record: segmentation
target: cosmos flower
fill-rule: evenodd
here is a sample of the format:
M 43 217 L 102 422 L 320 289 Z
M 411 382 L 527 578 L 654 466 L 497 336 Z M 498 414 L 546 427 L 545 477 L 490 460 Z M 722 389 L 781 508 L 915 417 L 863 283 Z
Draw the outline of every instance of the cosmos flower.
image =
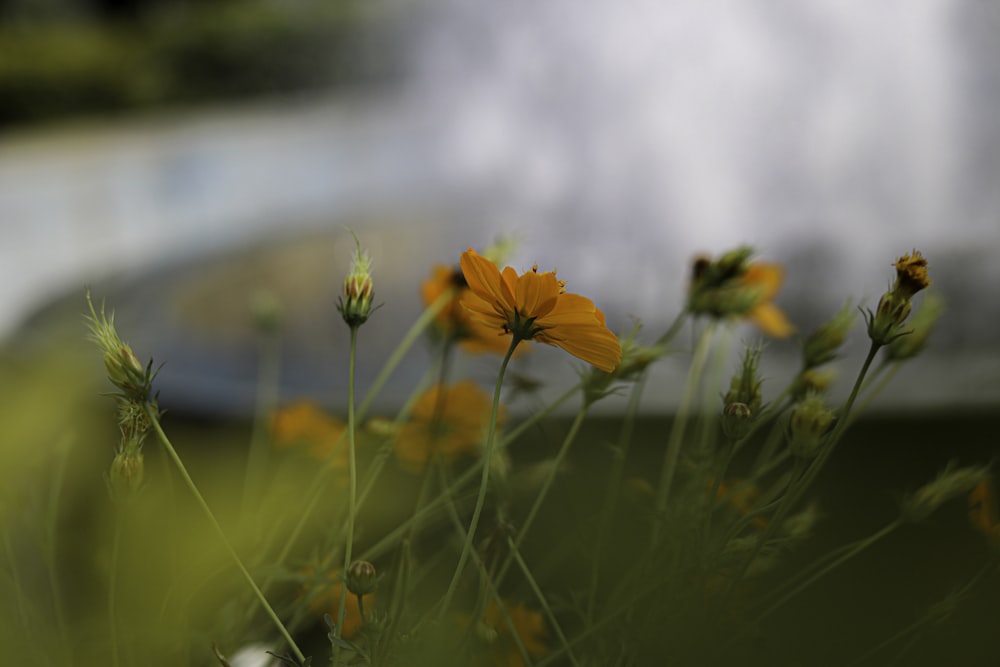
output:
M 431 277 L 424 281 L 421 286 L 421 297 L 426 307 L 434 304 L 445 292 L 454 289 L 454 296 L 437 314 L 434 321 L 437 331 L 445 338 L 457 341 L 464 350 L 471 353 L 492 353 L 503 355 L 510 345 L 506 338 L 498 334 L 481 321 L 472 317 L 470 312 L 461 306 L 460 300 L 468 291 L 468 286 L 460 268 L 438 265 L 433 268 Z
M 694 261 L 693 274 L 688 296 L 688 310 L 694 314 L 707 314 L 718 318 L 735 317 L 749 319 L 764 333 L 773 337 L 786 337 L 794 333 L 794 328 L 785 315 L 773 302 L 783 282 L 784 270 L 779 264 L 749 261 L 754 251 L 748 247 L 742 247 L 725 254 L 716 261 L 702 256 Z
M 461 269 L 470 289 L 460 302 L 473 316 L 499 335 L 511 334 L 516 342 L 531 340 L 556 346 L 606 372 L 612 372 L 621 361 L 621 346 L 618 339 L 606 326 L 604 314 L 588 298 L 565 292 L 564 283 L 556 278 L 555 272 L 538 272 L 537 266 L 519 276 L 512 267 L 506 267 L 501 274 L 497 266 L 471 249 L 461 255 Z
M 464 381 L 448 387 L 436 385 L 419 397 L 415 403 L 410 421 L 401 427 L 394 443 L 394 452 L 398 461 L 405 469 L 415 472 L 421 472 L 433 455 L 440 455 L 445 463 L 452 463 L 464 454 L 477 456 L 481 453 L 485 430 L 489 424 L 491 408 L 490 396 L 472 381 Z M 503 422 L 503 413 L 498 414 L 498 422 Z
M 782 310 L 775 305 L 773 301 L 783 282 L 784 272 L 782 267 L 776 264 L 760 262 L 755 262 L 748 266 L 745 273 L 740 277 L 740 281 L 745 287 L 756 290 L 757 294 L 750 309 L 746 315 L 763 333 L 776 338 L 785 338 L 792 334 L 795 329 Z
M 285 449 L 295 447 L 304 447 L 308 456 L 318 461 L 323 461 L 335 456 L 346 466 L 347 449 L 346 426 L 343 422 L 329 415 L 315 402 L 308 400 L 303 400 L 281 408 L 274 413 L 271 424 L 273 446 L 277 449 Z

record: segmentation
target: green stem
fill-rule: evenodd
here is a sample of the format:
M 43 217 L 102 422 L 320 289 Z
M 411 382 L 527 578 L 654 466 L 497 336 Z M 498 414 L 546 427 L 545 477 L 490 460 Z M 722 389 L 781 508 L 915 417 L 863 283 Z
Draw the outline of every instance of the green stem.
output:
M 110 642 L 112 658 L 112 667 L 120 667 L 120 653 L 117 624 L 117 586 L 120 550 L 122 527 L 124 519 L 124 511 L 123 507 L 117 507 L 116 511 L 109 577 L 108 604 L 108 615 Z
M 527 565 L 520 554 L 517 546 L 508 534 L 508 547 L 532 591 L 538 600 L 550 624 L 554 630 L 570 661 L 576 667 L 580 666 L 570 647 L 569 643 L 542 591 Z
M 483 457 L 481 478 L 479 491 L 468 531 L 456 569 L 444 597 L 441 609 L 441 615 L 446 614 L 460 579 L 471 550 L 481 513 L 484 505 L 492 462 L 501 389 L 506 369 L 515 349 L 521 340 L 518 336 L 514 335 L 510 346 L 503 360 L 499 371 L 494 393 L 490 423 L 486 446 Z
M 245 473 L 242 502 L 241 506 L 244 519 L 253 514 L 256 504 L 251 506 L 252 499 L 260 497 L 266 470 L 269 453 L 269 421 L 271 413 L 278 401 L 279 368 L 280 347 L 277 336 L 270 332 L 264 332 L 260 340 L 259 367 L 253 427 Z
M 375 379 L 371 387 L 357 410 L 357 416 L 359 420 L 363 419 L 375 398 L 405 355 L 423 332 L 433 321 L 434 317 L 449 303 L 454 296 L 456 290 L 450 289 L 441 294 L 434 302 L 423 311 L 404 336 L 400 343 L 391 354 Z
M 224 531 L 188 472 L 182 460 L 163 430 L 156 410 L 147 402 L 144 409 L 157 436 L 176 468 L 183 481 L 190 491 L 223 545 L 265 611 L 296 657 L 302 663 L 306 662 L 304 656 L 243 563 L 228 539 Z
M 441 494 L 431 501 L 421 510 L 395 528 L 375 544 L 368 548 L 363 555 L 364 560 L 374 560 L 387 552 L 404 537 L 414 522 L 424 521 L 431 514 L 441 510 L 447 499 L 446 494 Z M 498 444 L 497 451 L 503 451 L 523 433 L 554 410 L 580 389 L 581 384 L 577 384 L 545 408 L 533 414 L 516 428 L 507 433 Z M 470 466 L 452 482 L 451 487 L 460 488 L 472 480 L 477 473 L 481 473 L 482 459 Z
M 872 535 L 844 548 L 841 555 L 825 565 L 820 565 L 825 559 L 821 559 L 817 565 L 819 569 L 799 583 L 756 616 L 757 621 L 764 619 L 815 582 L 850 559 L 856 556 L 901 526 L 902 522 L 897 519 Z M 817 568 L 812 566 L 806 570 Z
M 757 543 L 749 556 L 744 562 L 736 577 L 730 582 L 727 595 L 731 594 L 765 544 L 781 526 L 787 514 L 811 485 L 827 460 L 847 427 L 852 408 L 857 398 L 866 375 L 881 345 L 873 341 L 847 401 L 842 409 L 835 427 L 828 437 L 820 454 L 802 471 L 803 463 L 796 461 L 791 484 L 786 494 L 782 499 L 775 516 L 769 524 L 763 536 Z
M 562 443 L 549 472 L 525 519 L 522 524 L 514 543 L 517 548 L 521 547 L 527 534 L 532 526 L 557 475 L 562 468 L 567 454 L 581 426 L 588 411 L 589 403 L 584 403 L 574 420 Z M 496 587 L 501 585 L 514 558 L 514 552 L 509 553 L 496 578 Z
M 697 386 L 704 368 L 715 332 L 715 322 L 708 325 L 702 333 L 695 350 L 679 408 L 672 425 L 660 478 L 655 505 L 655 515 L 652 538 L 653 545 L 658 543 L 665 513 L 684 440 L 685 430 L 694 398 L 697 393 Z
M 350 326 L 350 333 L 348 407 L 349 468 L 349 494 L 347 531 L 342 572 L 345 577 L 351 564 L 357 508 L 357 479 L 355 439 L 355 387 L 356 353 L 358 326 Z M 346 604 L 347 586 L 342 584 L 337 624 L 334 633 L 336 637 L 340 636 L 346 613 Z M 334 656 L 333 663 L 336 664 L 340 646 L 338 641 L 334 647 Z
M 63 658 L 66 665 L 71 666 L 74 662 L 72 648 L 65 620 L 64 604 L 62 590 L 56 570 L 56 560 L 60 497 L 64 483 L 69 451 L 75 439 L 75 434 L 68 434 L 59 441 L 55 449 L 57 459 L 55 471 L 51 485 L 47 509 L 45 549 L 49 584 L 52 595 L 57 627 L 63 649 Z
M 588 624 L 593 622 L 603 549 L 617 506 L 617 500 L 620 490 L 640 402 L 646 383 L 647 376 L 644 372 L 638 377 L 631 393 L 619 436 L 617 446 L 614 451 L 614 458 L 607 488 L 595 545 L 591 568 L 586 617 Z

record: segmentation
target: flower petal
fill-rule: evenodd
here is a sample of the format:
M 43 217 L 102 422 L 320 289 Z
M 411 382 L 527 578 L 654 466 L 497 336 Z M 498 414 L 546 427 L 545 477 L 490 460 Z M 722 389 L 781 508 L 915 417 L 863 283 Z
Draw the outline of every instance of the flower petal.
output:
M 495 302 L 508 312 L 513 312 L 514 306 L 513 294 L 509 287 L 504 284 L 498 268 L 490 261 L 471 248 L 461 255 L 460 264 L 467 283 L 471 291 L 487 302 Z
M 516 285 L 516 302 L 518 311 L 524 318 L 542 318 L 550 312 L 556 305 L 560 288 L 554 272 L 538 273 L 533 270 L 525 273 L 518 278 Z
M 785 338 L 792 334 L 796 329 L 787 318 L 782 310 L 772 303 L 768 302 L 764 302 L 757 305 L 748 315 L 758 328 L 766 334 L 778 338 Z

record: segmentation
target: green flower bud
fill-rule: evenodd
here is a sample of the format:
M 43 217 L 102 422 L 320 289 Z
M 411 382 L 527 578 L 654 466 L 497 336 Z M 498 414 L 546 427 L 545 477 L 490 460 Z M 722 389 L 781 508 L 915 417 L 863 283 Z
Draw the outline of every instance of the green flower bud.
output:
M 144 461 L 141 452 L 121 451 L 114 457 L 108 477 L 109 488 L 112 498 L 116 502 L 122 502 L 132 497 L 142 486 L 144 475 Z
M 375 566 L 371 563 L 367 561 L 358 560 L 353 562 L 349 567 L 345 579 L 346 586 L 351 593 L 358 596 L 364 596 L 369 594 L 376 589 L 377 581 L 377 574 Z
M 804 365 L 806 369 L 814 368 L 835 359 L 838 351 L 844 342 L 854 322 L 854 310 L 852 305 L 849 303 L 830 320 L 823 324 L 807 337 L 803 346 L 803 355 Z
M 811 460 L 818 454 L 824 438 L 833 426 L 835 417 L 833 413 L 818 394 L 810 393 L 793 408 L 789 423 L 789 440 L 792 453 L 802 459 Z
M 372 311 L 373 289 L 373 282 L 370 271 L 371 267 L 371 259 L 367 252 L 362 252 L 360 242 L 355 234 L 356 250 L 352 260 L 351 272 L 345 277 L 343 294 L 337 306 L 347 324 L 352 327 L 356 327 L 366 322 Z
M 746 404 L 738 402 L 725 404 L 722 414 L 722 429 L 725 436 L 732 441 L 737 441 L 743 438 L 750 432 L 753 422 L 754 416 L 750 409 Z

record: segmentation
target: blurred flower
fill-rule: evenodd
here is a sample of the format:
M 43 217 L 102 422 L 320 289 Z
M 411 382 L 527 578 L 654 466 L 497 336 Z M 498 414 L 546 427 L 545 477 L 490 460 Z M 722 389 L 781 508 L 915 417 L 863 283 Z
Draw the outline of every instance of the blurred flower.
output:
M 318 615 L 328 614 L 334 619 L 338 618 L 339 607 L 342 593 L 343 584 L 339 570 L 328 571 L 324 576 L 317 576 L 313 567 L 305 567 L 304 574 L 307 580 L 303 593 L 310 611 Z M 356 636 L 364 623 L 357 596 L 353 594 L 347 594 L 345 602 L 345 614 L 341 634 L 341 638 L 350 639 Z M 372 609 L 376 596 L 374 592 L 363 596 L 363 603 L 366 609 Z
M 436 385 L 419 397 L 415 403 L 410 421 L 399 429 L 394 445 L 394 452 L 401 465 L 412 472 L 420 472 L 434 455 L 439 455 L 447 463 L 455 462 L 463 453 L 478 457 L 482 448 L 485 431 L 489 425 L 491 410 L 491 397 L 472 381 L 464 381 L 448 387 Z M 503 406 L 498 414 L 498 424 L 504 420 Z
M 849 332 L 854 323 L 855 313 L 852 305 L 849 301 L 834 317 L 821 325 L 807 337 L 803 344 L 803 360 L 805 369 L 812 369 L 835 359 Z
M 347 453 L 346 425 L 338 419 L 329 415 L 316 403 L 310 400 L 302 400 L 281 408 L 274 413 L 271 424 L 273 445 L 276 449 L 285 449 L 295 447 L 304 447 L 309 457 L 319 461 L 333 459 L 334 467 L 347 467 Z
M 990 545 L 996 552 L 1000 553 L 1000 514 L 991 479 L 983 479 L 973 488 L 968 497 L 970 522 L 977 531 L 985 535 Z
M 784 338 L 794 333 L 794 327 L 787 318 L 782 310 L 772 302 L 780 289 L 784 275 L 783 268 L 777 264 L 761 263 L 752 263 L 740 279 L 745 287 L 758 291 L 752 307 L 746 315 L 762 332 L 773 337 Z
M 490 646 L 489 654 L 476 661 L 476 665 L 489 665 L 495 667 L 524 667 L 525 661 L 514 640 L 514 632 L 530 657 L 538 657 L 546 654 L 548 650 L 545 641 L 547 631 L 544 619 L 541 613 L 530 609 L 519 603 L 513 604 L 506 600 L 503 603 L 503 611 L 495 601 L 491 601 L 486 610 L 485 617 L 478 627 L 478 636 Z M 504 610 L 510 619 L 510 626 L 504 615 Z M 464 617 L 460 622 L 468 624 L 468 618 Z
M 756 508 L 760 495 L 760 491 L 754 484 L 739 480 L 732 483 L 722 480 L 719 485 L 716 495 L 717 500 L 726 501 L 730 507 L 743 517 L 747 516 Z M 758 515 L 751 520 L 753 525 L 765 529 L 769 523 L 766 517 Z
M 472 316 L 460 303 L 461 299 L 468 291 L 468 286 L 459 268 L 438 265 L 433 268 L 431 277 L 421 284 L 421 295 L 425 306 L 429 306 L 437 301 L 442 295 L 450 290 L 454 290 L 452 298 L 435 316 L 435 328 L 445 338 L 457 341 L 464 350 L 473 353 L 489 352 L 503 355 L 509 347 L 509 342 L 503 335 Z
M 604 314 L 588 298 L 565 292 L 564 283 L 556 278 L 555 272 L 538 273 L 537 266 L 519 276 L 513 268 L 507 266 L 501 274 L 496 265 L 470 248 L 461 256 L 461 266 L 470 290 L 461 300 L 462 305 L 497 334 L 512 334 L 517 341 L 534 340 L 556 346 L 606 372 L 612 372 L 620 362 L 622 353 L 618 338 L 606 327 Z
M 766 334 L 775 337 L 787 337 L 794 331 L 794 327 L 787 319 L 783 311 L 773 303 L 783 281 L 784 272 L 780 265 L 769 263 L 749 261 L 754 251 L 748 247 L 742 247 L 725 254 L 717 260 L 704 257 L 697 258 L 693 264 L 692 280 L 689 290 L 687 308 L 692 314 L 706 314 L 717 318 L 738 317 L 749 319 Z
M 932 292 L 928 292 L 925 296 L 921 305 L 911 319 L 909 325 L 911 332 L 905 336 L 901 336 L 891 341 L 887 347 L 887 357 L 893 361 L 902 361 L 914 357 L 924 349 L 937 322 L 943 313 L 945 308 L 943 299 Z

